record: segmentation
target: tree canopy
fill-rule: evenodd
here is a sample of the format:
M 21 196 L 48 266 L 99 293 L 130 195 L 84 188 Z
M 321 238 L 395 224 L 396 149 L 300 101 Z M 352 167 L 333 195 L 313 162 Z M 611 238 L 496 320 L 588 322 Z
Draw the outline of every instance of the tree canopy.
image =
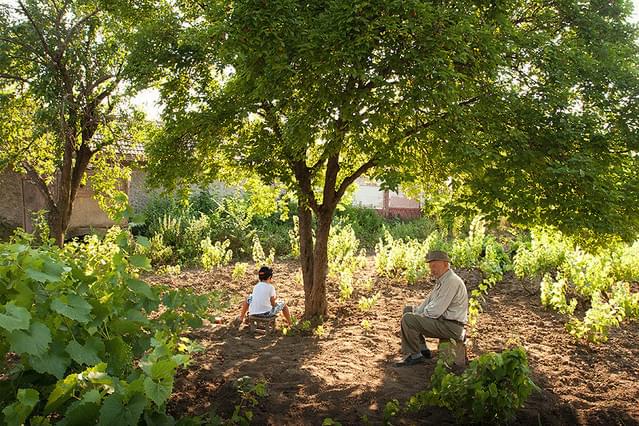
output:
M 124 35 L 130 28 L 131 20 L 121 13 L 110 13 L 102 2 L 89 1 L 25 0 L 0 7 L 0 136 L 3 141 L 0 151 L 0 169 L 10 166 L 25 175 L 43 195 L 47 203 L 48 217 L 53 234 L 59 244 L 63 241 L 78 188 L 86 179 L 86 170 L 93 160 L 101 165 L 94 169 L 93 187 L 103 196 L 101 204 L 106 211 L 113 213 L 126 207 L 126 195 L 115 190 L 118 180 L 127 176 L 115 165 L 120 157 L 116 151 L 117 144 L 130 140 L 135 132 L 133 123 L 139 123 L 141 117 L 133 113 L 122 101 L 127 93 L 127 49 Z
M 503 215 L 518 223 L 553 225 L 571 234 L 588 230 L 629 238 L 639 231 L 637 156 L 637 63 L 636 28 L 626 21 L 631 9 L 630 2 L 525 1 L 336 1 L 247 0 L 241 1 L 183 1 L 176 7 L 158 4 L 155 15 L 138 28 L 136 58 L 155 58 L 146 74 L 160 85 L 165 104 L 163 134 L 149 147 L 151 174 L 159 181 L 171 182 L 212 178 L 226 164 L 257 172 L 266 181 L 280 180 L 299 196 L 301 260 L 306 292 L 306 314 L 325 314 L 326 243 L 335 206 L 348 186 L 364 173 L 390 187 L 418 179 L 449 184 L 457 205 L 495 216 Z M 318 218 L 313 240 L 312 215 Z

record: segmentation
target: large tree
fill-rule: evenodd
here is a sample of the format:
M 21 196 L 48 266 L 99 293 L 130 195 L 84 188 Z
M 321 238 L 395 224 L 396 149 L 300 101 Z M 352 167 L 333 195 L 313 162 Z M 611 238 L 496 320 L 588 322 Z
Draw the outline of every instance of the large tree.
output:
M 74 201 L 79 187 L 84 182 L 89 164 L 95 159 L 102 165 L 96 172 L 102 172 L 95 181 L 95 187 L 112 187 L 120 175 L 112 169 L 104 170 L 111 160 L 118 160 L 113 146 L 132 135 L 128 125 L 133 117 L 121 103 L 125 90 L 127 54 L 123 36 L 129 28 L 126 20 L 113 18 L 116 14 L 106 12 L 103 3 L 96 1 L 64 0 L 19 0 L 0 7 L 0 135 L 2 142 L 0 149 L 0 169 L 9 166 L 22 173 L 37 187 L 45 198 L 49 225 L 57 243 L 61 245 L 70 220 Z M 112 7 L 118 2 L 110 2 Z
M 634 236 L 639 228 L 637 137 L 637 56 L 635 28 L 625 21 L 631 11 L 629 1 L 524 1 L 320 0 L 310 2 L 290 0 L 186 1 L 158 7 L 155 16 L 140 26 L 136 57 L 155 58 L 146 74 L 160 83 L 166 105 L 164 134 L 150 146 L 150 171 L 157 181 L 171 182 L 211 178 L 225 164 L 256 171 L 265 181 L 281 181 L 298 195 L 301 262 L 305 292 L 305 316 L 326 314 L 327 241 L 335 208 L 348 187 L 365 173 L 390 187 L 425 176 L 432 182 L 449 182 L 464 206 L 524 223 L 552 224 L 573 233 L 587 228 L 611 235 Z

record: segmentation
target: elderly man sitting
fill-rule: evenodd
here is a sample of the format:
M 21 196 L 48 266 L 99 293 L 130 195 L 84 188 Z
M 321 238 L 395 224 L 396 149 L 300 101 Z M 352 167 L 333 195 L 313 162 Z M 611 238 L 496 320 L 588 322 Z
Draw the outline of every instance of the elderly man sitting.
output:
M 396 363 L 398 367 L 415 365 L 423 362 L 432 355 L 426 347 L 424 338 L 454 339 L 461 340 L 468 315 L 468 299 L 467 290 L 462 279 L 450 269 L 450 260 L 448 254 L 442 251 L 430 251 L 427 256 L 431 274 L 436 279 L 436 283 L 432 291 L 418 307 L 406 306 L 401 322 L 401 340 L 402 352 L 408 356 L 400 362 Z

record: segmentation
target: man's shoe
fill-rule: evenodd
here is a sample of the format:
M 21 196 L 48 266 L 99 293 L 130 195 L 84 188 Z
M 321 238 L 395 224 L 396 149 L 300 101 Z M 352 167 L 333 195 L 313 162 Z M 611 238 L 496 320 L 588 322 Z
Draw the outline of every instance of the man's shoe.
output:
M 403 360 L 394 364 L 397 367 L 402 367 L 411 366 L 424 363 L 427 359 L 423 356 L 421 356 L 417 358 L 413 358 L 409 355 Z
M 431 359 L 432 358 L 432 354 L 430 350 L 428 349 L 424 349 L 420 351 L 420 352 L 423 357 L 427 359 Z

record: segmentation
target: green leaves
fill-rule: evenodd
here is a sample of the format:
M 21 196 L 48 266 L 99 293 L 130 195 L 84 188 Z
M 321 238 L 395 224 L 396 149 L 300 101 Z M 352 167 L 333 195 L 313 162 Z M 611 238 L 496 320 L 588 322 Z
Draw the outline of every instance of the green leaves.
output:
M 158 300 L 158 298 L 149 285 L 144 282 L 137 279 L 128 279 L 127 282 L 128 286 L 137 294 L 145 297 L 151 300 Z
M 104 344 L 100 339 L 93 337 L 89 337 L 84 345 L 79 344 L 76 340 L 72 341 L 67 345 L 66 350 L 74 361 L 80 364 L 91 366 L 102 362 L 99 353 L 104 353 Z
M 33 389 L 19 389 L 17 393 L 17 401 L 3 409 L 2 411 L 5 416 L 5 420 L 9 426 L 20 426 L 24 424 L 26 419 L 39 401 L 39 392 Z
M 523 348 L 516 347 L 499 353 L 487 353 L 472 361 L 461 376 L 446 372 L 443 361 L 438 361 L 434 374 L 431 378 L 432 388 L 417 394 L 410 398 L 407 408 L 411 411 L 423 410 L 428 404 L 449 408 L 461 423 L 503 423 L 512 419 L 516 411 L 522 406 L 533 391 L 539 388 L 531 381 L 526 354 Z
M 70 398 L 78 383 L 78 375 L 74 373 L 69 375 L 63 380 L 57 382 L 52 392 L 49 394 L 47 402 L 44 409 L 44 413 L 48 414 L 54 411 L 58 407 L 60 406 Z
M 168 399 L 171 394 L 173 386 L 173 380 L 154 380 L 147 376 L 144 380 L 144 387 L 145 395 L 154 402 L 157 406 L 161 406 Z
M 139 255 L 135 254 L 137 255 L 132 255 L 129 260 L 130 262 L 134 267 L 149 271 L 150 269 L 151 271 L 151 266 L 150 259 L 149 259 L 145 256 Z
M 37 356 L 43 355 L 47 350 L 52 340 L 51 333 L 47 326 L 39 322 L 33 322 L 27 331 L 23 331 L 19 330 L 11 332 L 8 337 L 11 346 L 11 350 L 19 354 L 27 354 Z
M 56 341 L 51 344 L 51 349 L 44 354 L 37 356 L 30 356 L 29 361 L 34 370 L 40 373 L 47 373 L 52 375 L 59 379 L 62 379 L 67 369 L 71 365 L 71 360 L 68 355 L 64 350 L 64 347 L 58 342 Z
M 106 398 L 100 410 L 100 415 L 99 424 L 104 426 L 116 424 L 136 426 L 146 404 L 146 400 L 142 394 L 134 394 L 128 401 L 120 394 L 114 393 Z
M 5 310 L 5 314 L 0 314 L 0 326 L 9 332 L 16 330 L 27 330 L 29 327 L 31 316 L 29 312 L 25 308 L 17 306 L 11 301 L 4 306 Z
M 17 235 L 15 244 L 0 244 L 0 296 L 5 304 L 0 306 L 0 333 L 3 339 L 1 358 L 9 351 L 17 353 L 16 370 L 36 383 L 52 383 L 52 377 L 59 379 L 55 384 L 37 388 L 42 394 L 30 390 L 20 391 L 12 402 L 11 393 L 6 397 L 5 419 L 12 424 L 22 424 L 26 421 L 47 426 L 49 416 L 62 425 L 105 424 L 138 424 L 143 413 L 150 419 L 172 420 L 165 413 L 167 400 L 171 395 L 176 368 L 187 365 L 190 347 L 179 336 L 193 317 L 203 317 L 212 304 L 208 295 L 196 295 L 186 289 L 167 295 L 166 300 L 171 303 L 171 322 L 160 317 L 150 321 L 148 312 L 158 308 L 161 291 L 169 293 L 168 289 L 151 287 L 137 277 L 136 269 L 147 262 L 143 257 L 131 259 L 129 250 L 133 250 L 130 233 L 114 227 L 102 240 L 97 237 L 87 237 L 83 243 L 71 242 L 61 249 L 44 245 L 36 248 L 29 247 L 30 240 Z M 16 376 L 8 376 L 7 389 L 19 387 Z M 39 279 L 35 280 L 26 273 L 27 266 L 34 270 L 45 270 L 44 275 L 31 274 Z
M 81 323 L 85 323 L 89 322 L 91 318 L 89 314 L 90 314 L 92 307 L 85 299 L 78 295 L 74 294 L 64 295 L 54 299 L 51 303 L 51 309 L 73 320 L 75 320 Z

